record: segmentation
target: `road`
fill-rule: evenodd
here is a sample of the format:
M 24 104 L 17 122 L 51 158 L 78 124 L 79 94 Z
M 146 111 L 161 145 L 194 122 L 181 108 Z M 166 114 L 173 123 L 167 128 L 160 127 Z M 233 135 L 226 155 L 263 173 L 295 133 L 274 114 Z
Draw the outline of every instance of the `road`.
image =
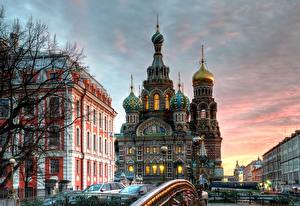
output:
M 249 206 L 249 203 L 208 203 L 208 206 L 247 206 L 245 205 Z M 260 206 L 260 204 L 251 204 L 251 206 Z

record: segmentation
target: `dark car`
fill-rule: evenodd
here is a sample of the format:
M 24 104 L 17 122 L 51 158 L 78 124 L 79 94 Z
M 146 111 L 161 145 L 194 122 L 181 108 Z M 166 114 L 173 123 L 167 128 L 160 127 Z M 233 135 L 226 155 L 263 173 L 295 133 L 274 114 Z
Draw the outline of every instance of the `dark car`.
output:
M 150 184 L 135 184 L 137 185 L 132 185 L 128 186 L 120 191 L 119 193 L 121 197 L 121 200 L 126 201 L 131 200 L 132 202 L 136 200 L 142 196 L 149 192 L 155 188 L 155 186 Z
M 60 205 L 68 203 L 70 205 L 75 205 L 76 203 L 76 198 L 83 193 L 80 191 L 66 191 L 59 194 L 52 196 L 46 198 L 43 202 L 43 206 L 49 206 Z

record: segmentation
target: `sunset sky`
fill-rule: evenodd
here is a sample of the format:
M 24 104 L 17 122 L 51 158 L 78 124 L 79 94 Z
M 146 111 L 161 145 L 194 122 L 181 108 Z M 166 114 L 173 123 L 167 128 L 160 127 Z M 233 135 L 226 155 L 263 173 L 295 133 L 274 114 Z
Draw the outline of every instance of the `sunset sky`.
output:
M 244 165 L 261 155 L 295 130 L 300 128 L 300 0 L 263 0 L 191 1 L 172 0 L 157 1 L 121 0 L 117 1 L 79 0 L 50 0 L 0 0 L 6 11 L 6 16 L 10 21 L 18 17 L 23 23 L 30 17 L 43 22 L 48 25 L 50 32 L 56 35 L 62 46 L 68 41 L 77 43 L 80 48 L 84 48 L 86 57 L 84 62 L 95 77 L 109 92 L 113 100 L 113 105 L 118 114 L 115 124 L 116 133 L 118 133 L 121 125 L 125 120 L 125 113 L 122 107 L 123 100 L 129 93 L 130 74 L 133 74 L 136 92 L 138 92 L 137 85 L 141 85 L 146 76 L 146 69 L 152 63 L 153 53 L 153 46 L 150 38 L 155 33 L 156 14 L 159 13 L 161 31 L 165 39 L 163 47 L 164 63 L 170 67 L 170 75 L 177 86 L 177 72 L 181 72 L 185 92 L 192 100 L 192 75 L 199 67 L 201 44 L 205 45 L 205 54 L 208 68 L 215 76 L 214 96 L 218 104 L 218 119 L 223 139 L 222 146 L 222 156 L 225 174 L 231 174 L 236 160 Z

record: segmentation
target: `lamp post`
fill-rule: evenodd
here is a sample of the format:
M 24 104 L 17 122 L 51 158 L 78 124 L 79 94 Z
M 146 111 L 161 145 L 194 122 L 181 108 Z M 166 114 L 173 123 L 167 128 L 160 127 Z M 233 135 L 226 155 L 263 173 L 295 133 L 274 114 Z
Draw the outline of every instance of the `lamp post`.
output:
M 164 172 L 163 177 L 163 182 L 165 182 L 165 177 L 166 179 L 165 175 L 166 177 L 166 165 L 165 167 L 166 159 L 166 154 L 168 150 L 168 147 L 166 146 L 161 146 L 161 148 L 160 149 L 163 156 L 163 167 L 164 165 L 163 174 Z
M 9 159 L 9 163 L 11 167 L 11 180 L 12 184 L 10 196 L 11 199 L 16 199 L 16 196 L 14 188 L 14 176 L 13 178 L 14 172 L 14 167 L 16 163 L 16 160 L 14 158 L 10 158 L 12 159 Z

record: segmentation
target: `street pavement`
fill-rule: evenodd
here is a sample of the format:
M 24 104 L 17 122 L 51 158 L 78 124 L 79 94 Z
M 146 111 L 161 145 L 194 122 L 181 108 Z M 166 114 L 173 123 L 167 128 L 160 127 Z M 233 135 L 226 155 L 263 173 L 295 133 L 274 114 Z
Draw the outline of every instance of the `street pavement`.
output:
M 208 203 L 208 206 L 247 206 L 245 205 L 250 206 L 260 206 L 260 204 L 253 204 L 249 205 L 249 203 Z

